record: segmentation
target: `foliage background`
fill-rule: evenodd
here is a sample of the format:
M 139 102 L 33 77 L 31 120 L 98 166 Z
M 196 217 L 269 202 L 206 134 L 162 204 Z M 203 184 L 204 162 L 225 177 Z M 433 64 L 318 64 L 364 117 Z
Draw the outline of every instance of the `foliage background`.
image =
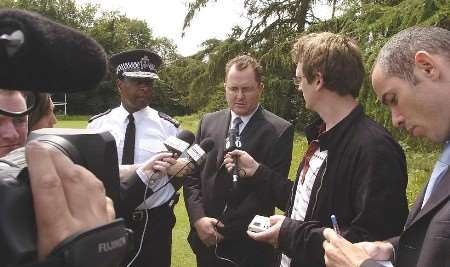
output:
M 402 132 L 391 128 L 389 113 L 378 104 L 372 91 L 369 76 L 372 64 L 381 46 L 394 34 L 408 27 L 416 25 L 433 25 L 450 29 L 450 0 L 245 0 L 243 9 L 251 22 L 246 29 L 236 25 L 225 40 L 209 39 L 204 42 L 201 49 L 194 55 L 185 58 L 177 54 L 175 45 L 167 38 L 154 36 L 151 29 L 145 21 L 129 18 L 119 11 L 104 11 L 95 5 L 76 6 L 74 0 L 0 0 L 0 8 L 19 8 L 34 11 L 86 33 L 98 41 L 109 55 L 132 48 L 151 48 L 160 54 L 166 62 L 160 71 L 161 82 L 156 85 L 152 107 L 172 115 L 179 115 L 184 127 L 194 131 L 199 117 L 202 113 L 219 109 L 225 106 L 223 82 L 225 62 L 242 53 L 253 55 L 261 61 L 265 72 L 265 91 L 261 102 L 268 109 L 294 123 L 299 131 L 316 116 L 305 109 L 303 100 L 291 81 L 295 68 L 292 62 L 290 52 L 293 43 L 298 36 L 311 32 L 329 31 L 348 35 L 357 40 L 362 50 L 366 71 L 366 76 L 359 99 L 368 114 L 389 129 L 400 141 L 407 154 L 409 178 L 408 193 L 409 202 L 413 201 L 431 172 L 432 164 L 437 156 L 436 147 L 427 143 L 410 139 Z M 112 76 L 108 75 L 94 91 L 68 94 L 69 115 L 86 115 L 61 122 L 58 126 L 84 128 L 86 117 L 102 112 L 119 104 L 119 99 Z M 174 251 L 173 266 L 194 266 L 194 257 L 185 240 L 189 226 L 183 203 L 178 203 L 176 210 L 178 222 L 174 231 Z M 189 26 L 192 20 L 199 10 L 215 0 L 190 0 L 186 11 L 185 28 Z M 333 6 L 333 17 L 321 20 L 312 9 L 319 2 L 325 2 Z M 297 133 L 295 140 L 292 165 L 294 170 L 305 147 L 304 137 Z M 57 101 L 64 97 L 55 95 Z
M 172 115 L 200 114 L 225 107 L 223 82 L 225 65 L 228 60 L 239 54 L 250 54 L 259 59 L 264 67 L 265 75 L 264 79 L 265 87 L 262 103 L 268 109 L 294 123 L 299 131 L 316 116 L 305 109 L 303 100 L 291 81 L 295 69 L 290 52 L 293 43 L 298 36 L 311 32 L 329 31 L 349 35 L 358 42 L 362 50 L 366 71 L 366 76 L 359 99 L 368 114 L 387 128 L 400 140 L 404 148 L 411 149 L 433 150 L 435 146 L 409 139 L 405 133 L 392 128 L 388 111 L 376 103 L 376 99 L 371 89 L 370 76 L 371 67 L 379 49 L 392 35 L 408 27 L 416 25 L 433 25 L 450 29 L 450 0 L 249 0 L 245 0 L 243 8 L 250 23 L 246 29 L 236 25 L 225 40 L 211 39 L 205 41 L 197 53 L 186 58 L 176 53 L 176 46 L 167 38 L 153 36 L 152 30 L 145 21 L 130 18 L 118 11 L 102 11 L 98 6 L 90 4 L 77 6 L 73 0 L 0 0 L 0 7 L 12 7 L 35 11 L 55 20 L 89 34 L 101 44 L 109 55 L 132 48 L 151 48 L 162 56 L 165 63 L 160 70 L 161 81 L 156 85 L 152 107 Z M 112 75 L 109 75 L 94 91 L 79 93 L 71 93 L 68 97 L 69 114 L 86 115 L 93 115 L 119 104 L 119 98 Z M 199 10 L 215 0 L 190 0 L 187 8 L 184 27 L 187 28 Z M 327 3 L 333 7 L 332 17 L 324 20 L 317 17 L 312 7 L 319 2 Z M 54 96 L 58 100 L 63 96 Z

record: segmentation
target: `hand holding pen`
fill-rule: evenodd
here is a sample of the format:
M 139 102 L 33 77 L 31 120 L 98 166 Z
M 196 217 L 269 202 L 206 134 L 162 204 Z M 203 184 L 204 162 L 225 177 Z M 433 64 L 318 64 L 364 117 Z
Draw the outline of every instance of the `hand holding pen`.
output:
M 338 223 L 337 222 L 336 216 L 334 215 L 335 214 L 331 215 L 331 220 L 334 231 L 339 235 L 341 235 L 341 234 Z

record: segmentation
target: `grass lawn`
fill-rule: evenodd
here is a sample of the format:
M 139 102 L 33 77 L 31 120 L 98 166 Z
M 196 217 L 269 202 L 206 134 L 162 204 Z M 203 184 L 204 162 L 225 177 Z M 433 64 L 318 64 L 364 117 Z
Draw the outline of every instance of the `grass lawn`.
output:
M 410 205 L 412 204 L 430 175 L 435 161 L 438 155 L 438 151 L 427 153 L 423 153 L 407 150 L 406 153 L 409 179 L 407 193 L 408 198 Z M 186 240 L 189 229 L 189 222 L 185 207 L 183 198 L 181 197 L 179 202 L 175 209 L 177 222 L 173 232 L 172 265 L 174 267 L 195 266 L 195 257 L 190 248 Z M 294 140 L 294 146 L 292 158 L 292 162 L 289 176 L 292 180 L 296 173 L 298 164 L 300 159 L 307 147 L 305 139 L 302 135 L 296 134 Z M 196 115 L 177 117 L 184 129 L 195 132 L 197 128 L 199 117 Z M 55 127 L 70 128 L 85 128 L 87 124 L 87 120 L 66 120 L 60 119 Z

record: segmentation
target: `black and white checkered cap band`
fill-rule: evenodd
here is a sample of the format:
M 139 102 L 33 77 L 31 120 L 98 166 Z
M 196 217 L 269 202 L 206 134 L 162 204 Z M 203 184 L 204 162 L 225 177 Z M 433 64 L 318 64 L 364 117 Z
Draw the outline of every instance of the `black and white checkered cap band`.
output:
M 122 63 L 117 66 L 116 73 L 117 75 L 120 71 L 127 72 L 134 72 L 143 71 L 141 68 L 141 62 L 125 62 L 123 63 Z M 154 64 L 149 63 L 148 65 L 148 69 L 145 71 L 155 72 L 155 68 Z

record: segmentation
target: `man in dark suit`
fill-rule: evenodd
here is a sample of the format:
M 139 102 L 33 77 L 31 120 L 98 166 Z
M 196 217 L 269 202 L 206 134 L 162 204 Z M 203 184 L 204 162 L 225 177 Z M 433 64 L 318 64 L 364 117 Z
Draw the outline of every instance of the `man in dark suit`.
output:
M 437 143 L 444 143 L 442 155 L 436 163 L 428 183 L 411 210 L 403 231 L 400 236 L 381 242 L 361 242 L 353 245 L 330 229 L 324 230 L 324 235 L 327 240 L 323 243 L 326 252 L 325 259 L 327 266 L 359 266 L 368 267 L 383 266 L 376 260 L 391 260 L 396 267 L 412 267 L 416 266 L 443 267 L 450 266 L 450 175 L 448 168 L 450 161 L 450 149 L 449 145 L 450 131 L 450 31 L 435 27 L 413 27 L 405 30 L 393 36 L 380 51 L 372 74 L 372 82 L 375 92 L 379 98 L 391 111 L 393 126 L 405 128 L 412 136 L 424 136 Z
M 274 206 L 281 203 L 276 203 L 270 189 L 260 185 L 254 181 L 234 181 L 223 166 L 224 153 L 231 148 L 236 147 L 246 151 L 258 160 L 271 167 L 283 177 L 287 177 L 291 160 L 293 136 L 293 128 L 290 123 L 266 110 L 258 103 L 263 90 L 261 67 L 255 59 L 249 56 L 238 56 L 226 64 L 225 93 L 229 109 L 207 114 L 202 118 L 195 141 L 199 143 L 206 138 L 212 138 L 215 142 L 215 148 L 208 153 L 204 166 L 185 183 L 184 188 L 185 201 L 191 224 L 191 229 L 188 240 L 197 258 L 197 266 L 229 266 L 230 260 L 242 266 L 270 266 L 274 260 L 274 250 L 268 245 L 258 243 L 248 238 L 245 232 L 249 223 L 256 214 L 269 216 L 274 214 Z

